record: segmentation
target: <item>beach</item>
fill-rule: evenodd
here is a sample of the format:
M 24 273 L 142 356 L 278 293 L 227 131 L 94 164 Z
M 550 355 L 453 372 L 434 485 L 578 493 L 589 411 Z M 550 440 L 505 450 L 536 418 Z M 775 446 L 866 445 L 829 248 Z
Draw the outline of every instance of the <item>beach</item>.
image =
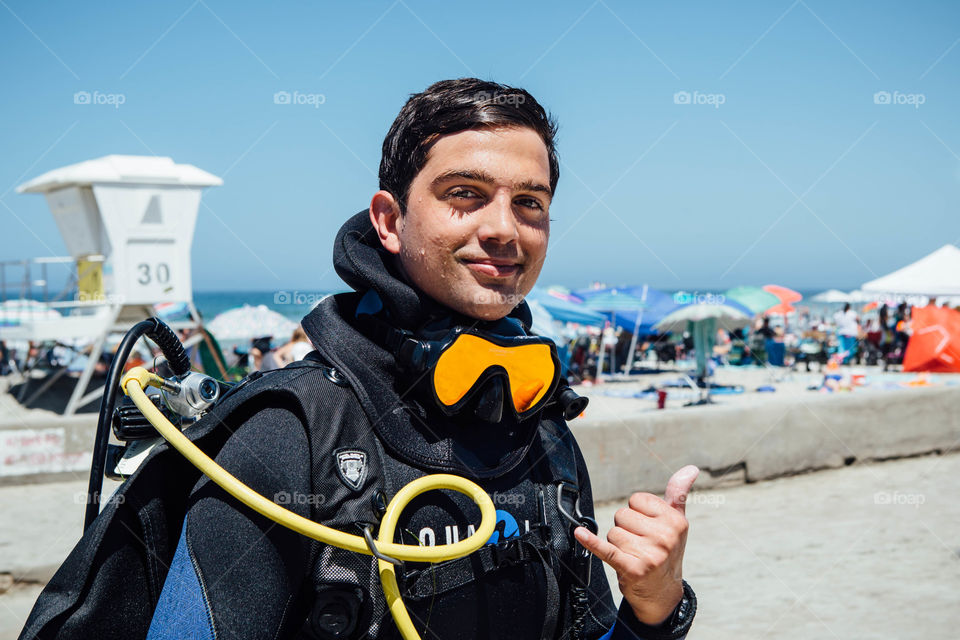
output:
M 960 502 L 954 498 L 960 489 L 960 453 L 858 465 L 753 484 L 692 492 L 686 508 L 690 526 L 683 573 L 698 595 L 698 611 L 690 640 L 732 640 L 773 637 L 789 640 L 813 638 L 955 638 L 960 616 L 955 597 L 960 588 Z M 55 565 L 66 555 L 81 531 L 82 507 L 75 499 L 87 486 L 79 480 L 52 484 L 0 488 L 0 509 L 4 514 L 0 549 L 0 575 L 8 573 L 11 554 L 32 553 L 33 562 Z M 18 583 L 0 596 L 0 640 L 15 639 L 41 586 L 30 581 Z M 619 502 L 598 504 L 597 517 L 602 532 L 610 529 Z M 615 575 L 607 569 L 615 602 L 620 601 Z

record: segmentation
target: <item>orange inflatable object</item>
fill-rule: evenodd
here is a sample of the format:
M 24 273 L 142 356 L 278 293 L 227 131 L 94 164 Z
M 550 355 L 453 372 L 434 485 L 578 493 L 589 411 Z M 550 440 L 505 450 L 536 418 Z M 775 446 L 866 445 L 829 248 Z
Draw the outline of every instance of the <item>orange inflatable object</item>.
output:
M 960 373 L 960 312 L 949 308 L 927 306 L 913 308 L 911 313 L 913 334 L 909 340 L 903 362 L 903 371 L 956 372 Z

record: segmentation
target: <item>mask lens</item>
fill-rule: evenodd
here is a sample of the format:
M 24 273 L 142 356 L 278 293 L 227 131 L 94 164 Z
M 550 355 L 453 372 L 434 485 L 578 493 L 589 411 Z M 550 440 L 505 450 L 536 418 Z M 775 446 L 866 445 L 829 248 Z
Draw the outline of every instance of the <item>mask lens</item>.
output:
M 434 386 L 437 397 L 444 406 L 452 409 L 469 393 L 483 373 L 492 366 L 502 367 L 507 372 L 512 404 L 517 414 L 521 414 L 537 406 L 549 391 L 556 374 L 556 367 L 549 343 L 531 343 L 512 346 L 500 346 L 482 337 L 470 334 L 462 334 L 440 355 L 433 374 Z

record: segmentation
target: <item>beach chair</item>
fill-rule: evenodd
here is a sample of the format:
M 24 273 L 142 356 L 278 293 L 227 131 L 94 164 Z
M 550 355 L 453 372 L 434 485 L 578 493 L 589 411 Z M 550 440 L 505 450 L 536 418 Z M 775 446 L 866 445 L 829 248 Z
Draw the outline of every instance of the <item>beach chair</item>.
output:
M 220 345 L 214 336 L 206 328 L 202 328 L 203 338 L 197 345 L 200 362 L 204 373 L 224 381 L 238 381 L 246 375 L 246 369 L 238 365 L 228 366 Z

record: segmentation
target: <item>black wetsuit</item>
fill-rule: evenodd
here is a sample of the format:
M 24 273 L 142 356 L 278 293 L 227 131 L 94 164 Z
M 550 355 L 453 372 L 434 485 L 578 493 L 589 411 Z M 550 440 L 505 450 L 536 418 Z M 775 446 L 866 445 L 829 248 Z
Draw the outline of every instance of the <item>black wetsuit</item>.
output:
M 678 638 L 688 628 L 693 606 L 692 592 L 685 595 L 684 616 L 674 616 L 661 628 L 639 624 L 626 604 L 616 611 L 600 560 L 591 559 L 591 579 L 578 610 L 568 597 L 575 584 L 574 542 L 556 510 L 558 476 L 569 476 L 578 487 L 582 513 L 593 516 L 592 495 L 583 459 L 556 406 L 529 420 L 486 424 L 445 418 L 418 401 L 410 380 L 397 367 L 392 355 L 358 329 L 355 312 L 363 292 L 375 291 L 394 322 L 412 329 L 433 313 L 450 313 L 401 280 L 393 269 L 364 212 L 350 219 L 338 235 L 334 255 L 336 270 L 358 292 L 325 299 L 301 324 L 317 349 L 308 359 L 249 383 L 246 391 L 271 384 L 306 402 L 283 400 L 282 395 L 239 404 L 222 417 L 201 422 L 211 433 L 224 432 L 217 449 L 217 462 L 262 494 L 304 516 L 354 534 L 377 519 L 384 502 L 410 480 L 429 473 L 452 472 L 477 482 L 494 498 L 498 527 L 487 545 L 467 558 L 437 565 L 407 565 L 399 572 L 404 599 L 423 638 L 571 638 L 570 625 L 579 620 L 582 638 Z M 317 543 L 249 510 L 203 476 L 187 493 L 183 520 L 176 519 L 176 501 L 154 510 L 131 490 L 125 504 L 109 505 L 91 531 L 39 599 L 22 637 L 127 637 L 128 629 L 152 639 L 191 638 L 398 637 L 398 632 L 385 608 L 373 559 Z M 449 492 L 430 492 L 414 500 L 400 519 L 396 541 L 411 544 L 443 544 L 465 538 L 479 520 L 479 511 L 468 498 Z M 129 589 L 121 590 L 125 577 L 104 574 L 99 563 L 113 563 L 115 574 L 130 554 Z M 123 553 L 96 551 L 120 526 Z M 146 544 L 147 552 L 131 550 L 141 538 L 159 537 L 164 544 Z M 523 304 L 513 314 L 529 324 L 529 312 Z M 97 623 L 96 616 L 115 615 L 115 625 Z M 148 459 L 139 475 L 159 474 Z M 138 509 L 136 518 L 120 516 L 132 504 Z M 84 591 L 95 595 L 84 606 Z M 87 557 L 92 568 L 78 569 Z

